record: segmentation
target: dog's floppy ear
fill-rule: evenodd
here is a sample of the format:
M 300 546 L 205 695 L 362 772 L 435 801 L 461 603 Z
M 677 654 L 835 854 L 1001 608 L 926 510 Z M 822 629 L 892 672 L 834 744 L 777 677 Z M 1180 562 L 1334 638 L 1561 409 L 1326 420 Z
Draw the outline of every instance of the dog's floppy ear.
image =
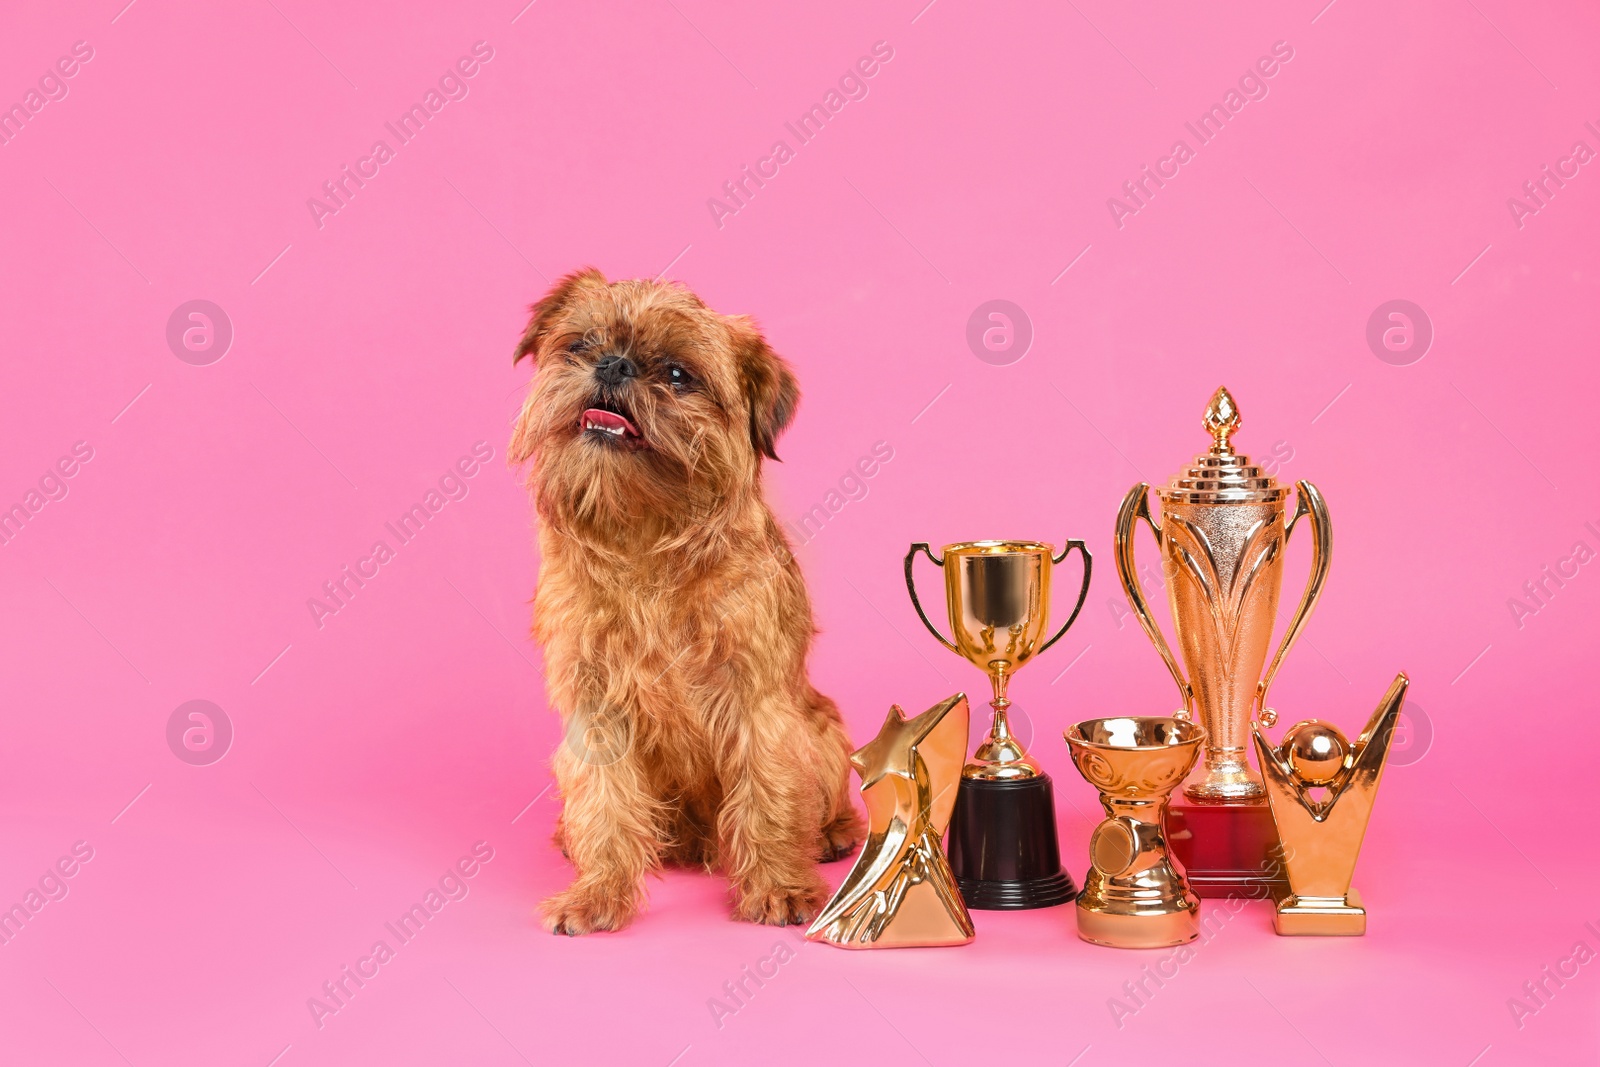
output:
M 798 383 L 787 363 L 772 350 L 753 323 L 743 316 L 730 317 L 739 351 L 739 363 L 750 408 L 750 433 L 753 446 L 758 453 L 777 461 L 774 442 L 792 419 L 799 400 Z
M 527 355 L 536 353 L 546 337 L 555 315 L 565 308 L 576 294 L 587 288 L 604 288 L 607 284 L 605 277 L 595 268 L 587 267 L 564 276 L 543 298 L 530 307 L 530 321 L 514 353 L 514 365 Z

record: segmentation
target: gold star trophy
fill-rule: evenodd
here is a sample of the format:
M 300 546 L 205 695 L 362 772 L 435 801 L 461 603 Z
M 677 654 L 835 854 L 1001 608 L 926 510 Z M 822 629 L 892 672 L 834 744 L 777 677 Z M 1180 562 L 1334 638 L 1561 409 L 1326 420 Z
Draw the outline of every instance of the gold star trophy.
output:
M 975 931 L 943 852 L 942 838 L 950 820 L 965 755 L 970 714 L 966 695 L 958 693 L 909 720 L 898 705 L 893 705 L 877 737 L 849 757 L 861 780 L 869 821 L 868 836 L 850 873 L 805 934 L 807 939 L 852 949 L 961 945 L 972 941 Z
M 1350 885 L 1409 681 L 1404 673 L 1398 675 L 1357 740 L 1352 745 L 1336 727 L 1312 718 L 1288 729 L 1276 749 L 1265 739 L 1258 722 L 1251 725 L 1271 809 L 1282 842 L 1289 892 L 1279 894 L 1273 927 L 1281 935 L 1363 935 L 1367 918 L 1359 893 Z M 1312 789 L 1321 792 L 1321 799 L 1313 798 Z

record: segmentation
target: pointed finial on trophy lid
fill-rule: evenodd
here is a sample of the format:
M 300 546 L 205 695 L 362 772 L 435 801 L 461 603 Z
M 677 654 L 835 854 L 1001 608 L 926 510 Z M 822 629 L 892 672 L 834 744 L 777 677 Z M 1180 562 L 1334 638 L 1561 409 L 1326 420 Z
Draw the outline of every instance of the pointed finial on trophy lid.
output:
M 1219 387 L 1211 398 L 1204 415 L 1204 427 L 1214 440 L 1212 452 L 1218 454 L 1232 454 L 1230 438 L 1242 425 L 1242 420 L 1233 398 L 1225 387 Z
M 1159 493 L 1164 503 L 1203 504 L 1268 503 L 1282 501 L 1289 490 L 1243 454 L 1234 450 L 1230 439 L 1242 425 L 1242 418 L 1232 395 L 1225 387 L 1219 387 L 1212 396 L 1205 412 L 1203 426 L 1213 440 L 1209 449 L 1197 456 L 1189 467 L 1177 473 Z

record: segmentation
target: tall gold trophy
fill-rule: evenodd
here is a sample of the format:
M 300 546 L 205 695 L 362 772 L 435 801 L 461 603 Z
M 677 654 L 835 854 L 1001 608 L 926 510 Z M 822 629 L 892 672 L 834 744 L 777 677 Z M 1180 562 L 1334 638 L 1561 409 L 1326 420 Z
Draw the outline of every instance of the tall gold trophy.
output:
M 1322 496 L 1310 482 L 1298 481 L 1295 512 L 1287 514 L 1288 489 L 1233 449 L 1231 438 L 1242 422 L 1229 391 L 1219 387 L 1205 411 L 1204 424 L 1213 445 L 1159 491 L 1160 524 L 1150 515 L 1147 483 L 1136 485 L 1123 501 L 1115 527 L 1116 563 L 1128 600 L 1178 686 L 1185 715 L 1196 715 L 1207 734 L 1202 765 L 1184 792 L 1187 804 L 1174 804 L 1168 816 L 1168 837 L 1195 890 L 1202 898 L 1283 890 L 1279 844 L 1261 779 L 1248 767 L 1247 752 L 1253 715 L 1270 727 L 1276 716 L 1266 702 L 1273 679 L 1316 604 L 1328 572 L 1331 555 L 1331 522 Z M 1138 518 L 1150 525 L 1161 551 L 1162 571 L 1186 677 L 1150 611 L 1135 568 L 1133 534 Z M 1277 651 L 1268 662 L 1288 539 L 1303 517 L 1310 517 L 1313 556 L 1309 581 Z
M 946 545 L 941 558 L 933 555 L 927 543 L 913 544 L 904 561 L 907 588 L 920 619 L 941 643 L 989 674 L 993 692 L 991 729 L 963 770 L 947 844 L 951 868 L 968 908 L 993 910 L 1039 908 L 1063 904 L 1076 896 L 1076 887 L 1060 865 L 1051 780 L 1010 730 L 1007 690 L 1011 675 L 1061 638 L 1079 614 L 1089 589 L 1093 561 L 1082 541 L 1071 539 L 1058 557 L 1050 544 L 1027 541 L 985 541 Z M 1084 557 L 1083 585 L 1071 615 L 1056 633 L 1047 639 L 1052 569 L 1075 549 Z M 945 637 L 929 620 L 917 597 L 912 564 L 919 551 L 943 569 L 948 617 L 954 640 Z

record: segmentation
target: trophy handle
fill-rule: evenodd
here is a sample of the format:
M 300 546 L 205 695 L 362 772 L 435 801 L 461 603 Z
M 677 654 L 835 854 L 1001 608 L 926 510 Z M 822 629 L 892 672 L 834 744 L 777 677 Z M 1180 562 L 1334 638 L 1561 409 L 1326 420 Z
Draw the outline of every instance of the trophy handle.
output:
M 933 554 L 928 543 L 914 543 L 908 551 L 904 560 L 905 579 L 911 599 L 919 617 L 926 627 L 942 645 L 951 651 L 960 655 L 960 651 L 955 644 L 940 633 L 924 612 L 915 588 L 913 572 L 914 559 L 918 551 L 922 552 L 936 565 L 942 568 L 945 562 Z
M 1307 585 L 1296 612 L 1268 669 L 1258 686 L 1256 702 L 1257 715 L 1270 727 L 1277 717 L 1266 706 L 1269 689 L 1283 660 L 1306 623 L 1319 598 L 1331 564 L 1332 535 L 1331 522 L 1324 498 L 1312 483 L 1303 480 L 1296 483 L 1297 505 L 1294 513 L 1285 527 L 1284 542 L 1286 548 L 1291 534 L 1302 516 L 1310 516 L 1312 524 L 1313 552 L 1312 566 Z
M 1141 518 L 1149 525 L 1159 546 L 1163 540 L 1163 531 L 1150 514 L 1148 503 L 1148 483 L 1141 482 L 1128 492 L 1120 508 L 1115 529 L 1115 547 L 1117 567 L 1125 593 L 1139 620 L 1141 626 L 1152 641 L 1169 670 L 1182 698 L 1183 708 L 1179 718 L 1189 718 L 1193 712 L 1193 693 L 1150 610 L 1135 572 L 1133 536 L 1135 521 Z
M 1089 588 L 1092 571 L 1092 556 L 1082 540 L 1069 539 L 1060 555 L 1052 558 L 1052 565 L 1060 565 L 1075 547 L 1084 558 L 1084 574 L 1079 596 L 1072 612 L 1062 627 L 1038 649 L 1039 653 L 1045 651 L 1060 639 L 1067 631 L 1078 616 L 1085 602 Z

